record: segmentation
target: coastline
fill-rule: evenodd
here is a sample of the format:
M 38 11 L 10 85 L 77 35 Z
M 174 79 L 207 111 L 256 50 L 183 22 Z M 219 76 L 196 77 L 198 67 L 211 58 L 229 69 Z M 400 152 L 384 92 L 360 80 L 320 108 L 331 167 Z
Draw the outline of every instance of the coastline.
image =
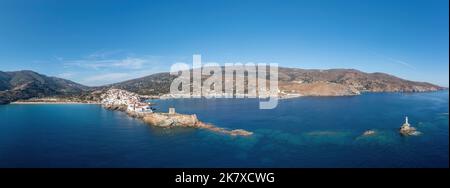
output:
M 278 100 L 293 99 L 305 97 L 318 97 L 318 98 L 322 97 L 326 98 L 327 97 L 347 97 L 358 96 L 366 94 L 381 94 L 383 93 L 392 94 L 396 93 L 401 94 L 406 94 L 427 93 L 431 93 L 438 92 L 447 91 L 450 89 L 446 88 L 442 88 L 444 89 L 435 90 L 417 91 L 360 91 L 360 93 L 350 94 L 326 94 L 322 95 L 312 94 L 301 94 L 297 93 L 289 94 L 280 94 L 276 96 L 272 96 L 273 98 L 277 98 Z M 148 99 L 151 100 L 155 99 L 162 100 L 182 99 L 203 98 L 207 99 L 209 98 L 201 97 L 193 97 L 189 95 L 183 98 L 184 97 L 177 97 L 165 95 L 161 95 L 161 96 Z M 243 98 L 238 98 L 241 99 L 245 99 L 248 97 L 241 97 Z M 262 99 L 267 99 L 267 97 L 265 98 L 259 98 Z M 235 97 L 230 98 L 233 99 L 237 97 Z M 217 97 L 220 98 L 224 98 L 222 97 Z M 216 97 L 212 97 L 210 98 L 214 98 Z
M 54 105 L 63 104 L 86 104 L 99 105 L 102 103 L 96 102 L 65 102 L 59 101 L 61 102 L 44 101 L 40 102 L 34 101 L 15 101 L 17 102 L 12 102 L 8 104 L 23 104 L 30 105 L 47 104 L 56 104 Z
M 308 95 L 296 94 L 280 95 L 276 96 L 277 100 L 293 99 L 305 97 L 344 97 L 357 96 L 367 94 L 389 93 L 394 94 L 392 93 L 404 94 L 427 93 L 439 92 L 446 91 L 450 91 L 448 90 L 450 89 L 446 88 L 441 90 L 417 91 L 413 92 L 403 91 L 362 91 L 362 92 L 358 94 L 340 95 Z M 81 101 L 67 101 L 45 100 L 40 100 L 42 101 L 36 100 L 37 101 L 33 100 L 26 101 L 28 100 L 23 100 L 21 101 L 16 101 L 8 103 L 9 104 L 94 104 L 99 105 L 103 104 L 101 102 L 93 101 L 79 102 Z M 151 98 L 147 97 L 143 97 L 144 99 L 149 100 L 163 100 L 180 99 L 184 99 L 182 98 L 166 96 L 162 95 L 163 96 L 152 96 Z M 141 98 L 144 95 L 140 95 Z M 184 98 L 187 99 L 191 99 L 189 98 Z

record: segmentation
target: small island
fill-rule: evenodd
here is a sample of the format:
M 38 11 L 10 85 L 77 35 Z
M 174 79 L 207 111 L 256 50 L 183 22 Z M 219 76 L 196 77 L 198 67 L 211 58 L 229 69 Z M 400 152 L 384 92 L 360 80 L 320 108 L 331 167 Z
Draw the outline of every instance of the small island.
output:
M 408 117 L 405 117 L 405 123 L 401 126 L 400 130 L 400 134 L 404 136 L 414 136 L 419 135 L 422 133 L 418 131 L 417 132 L 416 128 L 415 128 L 411 126 L 410 125 L 408 121 Z
M 195 114 L 190 115 L 188 114 L 180 114 L 175 112 L 175 108 L 169 108 L 169 112 L 165 113 L 154 112 L 150 107 L 150 103 L 142 102 L 140 95 L 130 92 L 124 90 L 116 89 L 111 89 L 103 93 L 101 97 L 102 98 L 101 103 L 104 108 L 112 110 L 117 110 L 125 112 L 132 117 L 142 119 L 146 123 L 153 126 L 166 128 L 179 127 L 198 128 L 205 129 L 216 132 L 230 135 L 235 136 L 249 136 L 254 133 L 241 129 L 230 130 L 223 128 L 217 127 L 213 125 L 206 123 L 200 121 Z

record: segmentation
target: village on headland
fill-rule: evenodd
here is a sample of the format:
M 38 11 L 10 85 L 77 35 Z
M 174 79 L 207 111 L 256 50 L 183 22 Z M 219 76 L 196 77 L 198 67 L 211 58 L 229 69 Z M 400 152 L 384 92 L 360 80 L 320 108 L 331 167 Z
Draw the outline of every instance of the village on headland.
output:
M 216 132 L 230 135 L 235 136 L 249 136 L 254 133 L 241 129 L 230 130 L 223 128 L 217 127 L 211 124 L 205 123 L 199 120 L 195 114 L 190 115 L 186 114 L 180 114 L 175 112 L 175 108 L 169 108 L 169 111 L 166 113 L 158 112 L 154 112 L 151 107 L 151 104 L 143 101 L 139 95 L 134 93 L 119 89 L 110 89 L 102 95 L 101 105 L 105 108 L 112 110 L 117 110 L 125 112 L 132 117 L 138 118 L 143 120 L 144 122 L 153 126 L 168 128 L 175 127 L 181 127 L 198 128 L 205 129 Z

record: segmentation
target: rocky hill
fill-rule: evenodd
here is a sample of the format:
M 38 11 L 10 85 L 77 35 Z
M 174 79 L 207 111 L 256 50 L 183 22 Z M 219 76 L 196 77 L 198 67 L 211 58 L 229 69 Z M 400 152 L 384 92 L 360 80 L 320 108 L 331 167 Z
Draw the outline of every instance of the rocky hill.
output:
M 279 88 L 283 94 L 298 94 L 304 96 L 333 96 L 356 95 L 362 92 L 420 92 L 441 90 L 446 88 L 424 82 L 416 82 L 402 79 L 388 74 L 380 73 L 367 73 L 352 69 L 340 69 L 318 70 L 308 69 L 286 68 L 279 68 Z M 110 85 L 110 87 L 123 89 L 145 95 L 159 95 L 169 93 L 170 84 L 175 77 L 167 73 L 159 73 L 148 76 Z
M 176 77 L 177 76 L 173 76 L 168 73 L 156 73 L 158 74 L 154 74 L 140 78 L 130 80 L 105 86 L 106 87 L 110 87 L 114 88 L 127 90 L 133 92 L 143 95 L 159 95 L 166 94 L 170 92 L 170 87 L 171 83 Z
M 71 81 L 59 78 L 46 76 L 32 71 L 24 70 L 25 71 L 5 72 L 0 72 L 0 104 L 3 104 L 22 99 L 26 99 L 36 97 L 63 96 L 78 96 L 89 90 L 89 87 L 81 85 Z
M 445 89 L 445 88 L 425 82 L 417 82 L 406 80 L 384 73 L 367 73 L 352 69 L 340 69 L 318 70 L 311 70 L 291 68 L 280 68 L 279 73 L 279 89 L 288 93 L 298 93 L 302 95 L 313 96 L 331 96 L 352 95 L 356 95 L 362 92 L 416 92 L 433 91 Z

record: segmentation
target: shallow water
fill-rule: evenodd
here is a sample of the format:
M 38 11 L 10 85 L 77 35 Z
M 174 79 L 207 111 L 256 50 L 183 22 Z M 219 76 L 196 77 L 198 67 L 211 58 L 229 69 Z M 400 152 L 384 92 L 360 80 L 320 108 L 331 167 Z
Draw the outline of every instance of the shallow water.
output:
M 440 92 L 406 94 L 394 93 L 381 93 L 347 97 L 309 97 L 281 100 L 277 108 L 270 110 L 258 110 L 258 100 L 225 99 L 155 100 L 157 111 L 167 111 L 167 107 L 175 107 L 178 113 L 196 114 L 200 120 L 230 129 L 241 128 L 255 132 L 251 137 L 235 137 L 202 130 L 185 128 L 168 129 L 156 128 L 147 125 L 120 112 L 108 111 L 97 105 L 8 105 L 0 106 L 0 167 L 448 167 L 449 157 L 449 116 L 449 94 L 447 90 Z M 403 122 L 405 115 L 409 117 L 410 123 L 423 133 L 419 136 L 403 137 L 398 134 L 398 129 Z M 371 136 L 361 136 L 366 129 L 375 129 L 377 133 Z

